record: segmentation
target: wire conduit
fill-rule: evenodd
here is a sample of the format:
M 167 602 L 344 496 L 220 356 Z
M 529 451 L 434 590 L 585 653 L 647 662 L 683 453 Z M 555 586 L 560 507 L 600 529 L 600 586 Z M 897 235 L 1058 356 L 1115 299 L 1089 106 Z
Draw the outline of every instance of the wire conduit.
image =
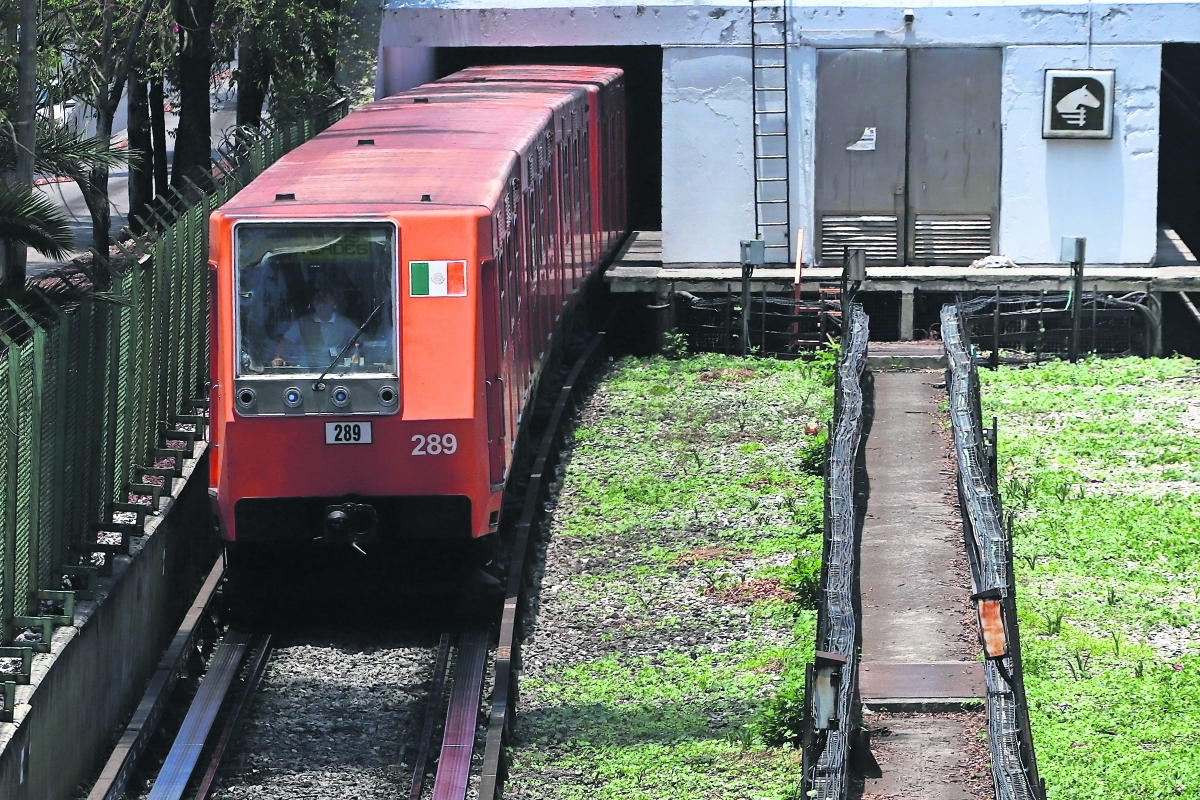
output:
M 1038 777 L 1021 672 L 1019 634 L 1016 613 L 1011 540 L 1002 523 L 1000 497 L 992 473 L 980 414 L 978 374 L 964 314 L 978 309 L 972 304 L 946 305 L 941 312 L 942 336 L 948 361 L 946 385 L 957 461 L 957 484 L 976 603 L 984 638 L 988 728 L 993 782 L 997 800 L 1042 800 L 1045 796 L 1044 786 Z M 999 612 L 1001 626 L 987 625 L 987 603 Z
M 840 800 L 847 796 L 850 752 L 856 719 L 859 621 L 856 612 L 858 566 L 856 562 L 858 540 L 855 475 L 863 425 L 863 399 L 862 378 L 867 356 L 868 318 L 859 304 L 851 304 L 836 373 L 835 408 L 828 463 L 825 538 L 821 599 L 817 630 L 818 665 L 809 667 L 806 695 L 806 729 L 803 743 L 805 796 L 826 800 Z M 822 729 L 814 703 L 822 659 L 845 660 L 835 675 L 835 707 L 828 726 Z

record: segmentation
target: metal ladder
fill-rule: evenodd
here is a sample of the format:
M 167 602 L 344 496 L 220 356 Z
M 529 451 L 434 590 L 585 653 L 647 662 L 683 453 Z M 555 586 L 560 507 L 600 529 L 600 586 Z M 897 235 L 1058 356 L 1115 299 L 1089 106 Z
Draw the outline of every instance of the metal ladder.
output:
M 751 36 L 756 235 L 765 241 L 766 263 L 791 264 L 790 192 L 788 151 L 787 32 L 787 4 L 767 5 L 751 0 Z

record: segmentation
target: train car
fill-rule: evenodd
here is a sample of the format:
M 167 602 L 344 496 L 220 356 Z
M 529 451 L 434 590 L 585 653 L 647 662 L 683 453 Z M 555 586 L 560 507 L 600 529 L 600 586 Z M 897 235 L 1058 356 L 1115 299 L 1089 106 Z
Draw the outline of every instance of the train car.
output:
M 210 217 L 213 296 L 210 496 L 220 536 L 232 547 L 340 542 L 361 549 L 373 541 L 472 541 L 496 531 L 515 443 L 553 339 L 589 279 L 614 251 L 624 230 L 624 182 L 612 173 L 623 162 L 624 137 L 611 132 L 623 115 L 623 85 L 620 70 L 581 67 L 562 81 L 560 68 L 530 66 L 524 80 L 484 67 L 359 109 L 282 158 Z

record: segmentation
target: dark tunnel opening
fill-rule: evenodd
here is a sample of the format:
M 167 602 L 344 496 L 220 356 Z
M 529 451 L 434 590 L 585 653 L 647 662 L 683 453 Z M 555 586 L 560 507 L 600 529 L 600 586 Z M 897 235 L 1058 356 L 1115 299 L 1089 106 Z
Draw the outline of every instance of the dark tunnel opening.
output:
M 628 201 L 629 223 L 632 230 L 661 230 L 662 120 L 662 49 L 657 46 L 581 46 L 577 47 L 486 47 L 438 48 L 436 55 L 436 77 L 440 78 L 470 66 L 525 64 L 578 64 L 619 67 L 626 73 Z

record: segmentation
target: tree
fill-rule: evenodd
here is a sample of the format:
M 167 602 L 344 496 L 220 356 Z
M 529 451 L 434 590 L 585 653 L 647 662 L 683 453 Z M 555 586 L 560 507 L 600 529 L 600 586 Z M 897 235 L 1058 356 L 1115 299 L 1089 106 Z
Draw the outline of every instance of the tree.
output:
M 174 0 L 174 13 L 179 32 L 177 87 L 180 93 L 180 108 L 172 171 L 172 185 L 179 188 L 185 185 L 185 179 L 203 180 L 208 177 L 211 167 L 210 85 L 213 62 L 211 40 L 214 0 Z
M 236 46 L 239 66 L 234 76 L 238 89 L 238 125 L 257 127 L 265 96 L 273 119 L 283 121 L 302 119 L 321 110 L 342 94 L 335 78 L 339 27 L 344 23 L 338 0 L 225 0 L 220 16 L 222 23 L 217 29 L 223 34 L 216 46 L 224 60 L 230 60 Z
M 73 92 L 63 81 L 71 73 L 62 71 L 63 56 L 74 34 L 58 13 L 43 3 L 40 9 L 23 2 L 20 13 L 27 16 L 37 9 L 41 15 L 35 24 L 22 23 L 32 36 L 17 42 L 18 7 L 0 0 L 0 19 L 9 35 L 0 42 L 0 179 L 0 191 L 4 192 L 2 213 L 4 228 L 0 253 L 10 255 L 2 282 L 10 291 L 24 283 L 24 256 L 27 245 L 53 257 L 62 257 L 74 246 L 67 219 L 49 201 L 31 192 L 34 174 L 82 177 L 91 165 L 115 165 L 120 159 L 111 149 L 107 139 L 81 137 L 73 127 L 51 119 L 49 109 Z M 36 90 L 29 92 L 29 82 Z
M 21 0 L 16 115 L 14 142 L 15 148 L 15 167 L 12 187 L 32 193 L 36 129 L 36 94 L 39 0 Z M 9 291 L 24 284 L 26 271 L 26 250 L 15 240 L 5 240 L 4 255 L 3 286 Z

